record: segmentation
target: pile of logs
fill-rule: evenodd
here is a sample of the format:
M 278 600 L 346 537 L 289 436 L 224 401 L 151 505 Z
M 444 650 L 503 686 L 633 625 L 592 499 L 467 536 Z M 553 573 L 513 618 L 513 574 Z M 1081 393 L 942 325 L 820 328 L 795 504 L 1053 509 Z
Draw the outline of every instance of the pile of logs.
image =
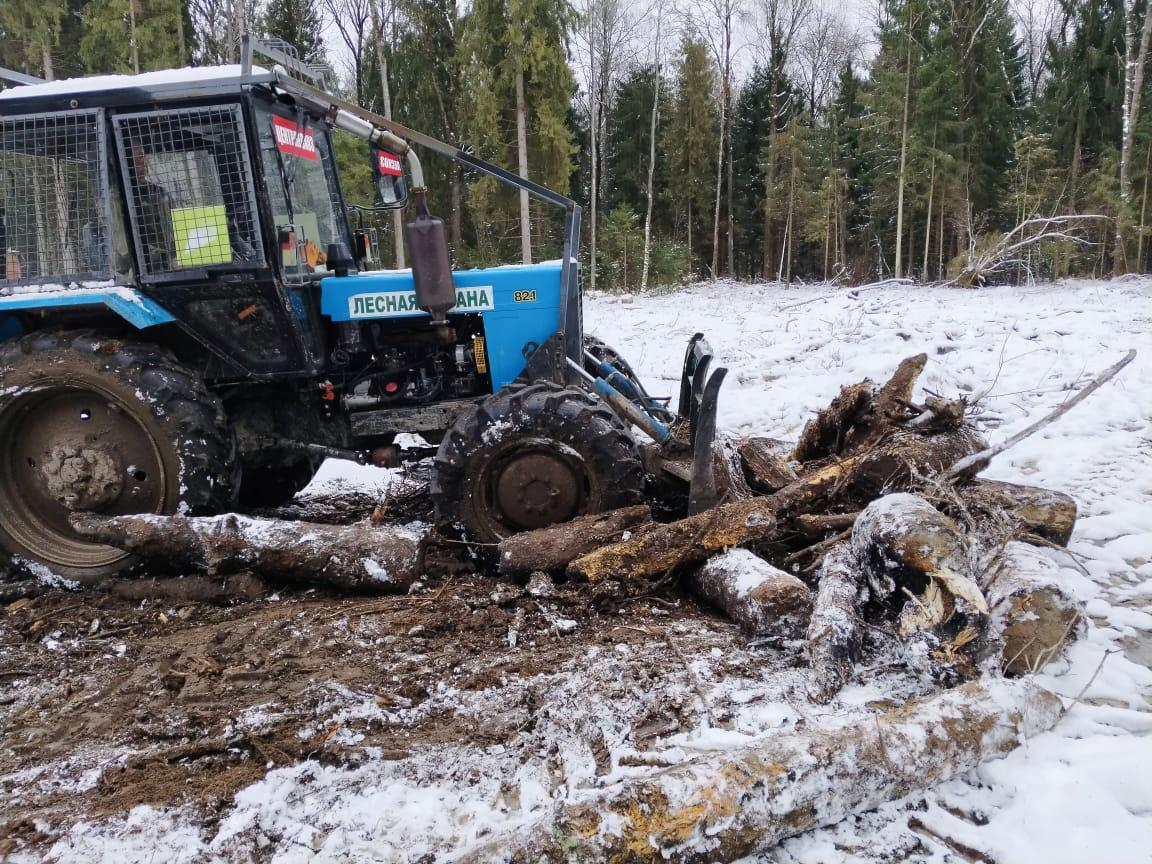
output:
M 908 667 L 946 687 L 997 668 L 1016 675 L 1050 661 L 1083 625 L 1077 605 L 1053 577 L 1049 561 L 1026 544 L 1064 546 L 1077 516 L 1074 502 L 1063 494 L 974 477 L 996 452 L 967 421 L 967 403 L 930 396 L 920 405 L 912 398 L 926 355 L 905 359 L 881 387 L 868 380 L 847 387 L 807 425 L 793 448 L 762 437 L 727 441 L 716 449 L 723 499 L 717 507 L 676 521 L 657 523 L 649 506 L 640 505 L 510 537 L 499 545 L 495 568 L 504 577 L 522 581 L 535 573 L 613 587 L 615 596 L 648 594 L 682 584 L 752 635 L 804 649 L 811 668 L 810 697 L 827 702 L 851 679 L 862 656 L 878 646 L 877 632 L 898 646 Z M 212 518 L 75 515 L 76 532 L 164 564 L 171 570 L 212 575 L 240 572 L 356 590 L 399 594 L 425 575 L 430 529 L 379 524 L 377 517 L 346 526 L 231 516 Z

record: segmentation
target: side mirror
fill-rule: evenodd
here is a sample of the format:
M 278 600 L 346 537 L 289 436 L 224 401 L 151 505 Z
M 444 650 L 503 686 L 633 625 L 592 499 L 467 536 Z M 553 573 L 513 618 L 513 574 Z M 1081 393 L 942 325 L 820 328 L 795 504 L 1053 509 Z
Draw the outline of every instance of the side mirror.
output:
M 404 175 L 403 162 L 400 156 L 386 149 L 372 147 L 372 155 L 373 175 L 376 183 L 378 195 L 378 208 L 387 210 L 400 209 L 406 205 L 408 193 Z

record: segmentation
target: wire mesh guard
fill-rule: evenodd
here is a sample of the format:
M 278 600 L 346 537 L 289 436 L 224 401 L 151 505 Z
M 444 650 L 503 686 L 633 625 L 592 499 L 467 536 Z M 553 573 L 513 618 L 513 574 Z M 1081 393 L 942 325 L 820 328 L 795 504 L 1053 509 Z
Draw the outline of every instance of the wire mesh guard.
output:
M 101 111 L 91 111 L 0 117 L 0 249 L 3 253 L 0 287 L 37 283 L 59 283 L 106 278 L 111 270 L 108 246 L 105 169 L 100 137 Z
M 143 273 L 154 274 L 219 265 L 258 264 L 263 262 L 250 169 L 239 111 L 235 105 L 120 115 L 114 118 L 122 170 L 127 181 L 130 216 L 139 260 Z

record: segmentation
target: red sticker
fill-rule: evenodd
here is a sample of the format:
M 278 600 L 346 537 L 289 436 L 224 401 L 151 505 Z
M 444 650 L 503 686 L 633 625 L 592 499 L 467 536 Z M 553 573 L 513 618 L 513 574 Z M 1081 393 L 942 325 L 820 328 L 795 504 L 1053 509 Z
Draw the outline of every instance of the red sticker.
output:
M 272 119 L 274 132 L 278 148 L 283 153 L 315 161 L 319 158 L 312 129 L 302 128 L 294 122 L 274 115 Z
M 384 151 L 378 151 L 378 169 L 381 174 L 393 176 L 402 176 L 402 166 L 399 157 L 391 153 Z

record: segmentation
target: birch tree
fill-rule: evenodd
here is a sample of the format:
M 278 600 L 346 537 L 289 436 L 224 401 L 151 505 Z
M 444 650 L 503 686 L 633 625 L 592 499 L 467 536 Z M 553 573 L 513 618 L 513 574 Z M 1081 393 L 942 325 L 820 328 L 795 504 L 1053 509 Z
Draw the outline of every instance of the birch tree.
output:
M 589 287 L 596 289 L 598 270 L 598 248 L 604 163 L 603 150 L 607 104 L 622 71 L 634 59 L 636 30 L 642 18 L 632 14 L 630 6 L 625 0 L 586 0 L 581 9 L 581 24 L 576 35 L 578 62 L 584 81 L 589 129 L 589 192 L 588 197 L 590 262 Z
M 663 1 L 658 0 L 655 11 L 656 17 L 655 37 L 653 44 L 653 62 L 655 69 L 650 127 L 649 155 L 647 179 L 646 212 L 644 227 L 643 258 L 640 291 L 647 290 L 650 263 L 652 218 L 655 191 L 654 186 L 655 167 L 657 150 L 657 131 L 662 80 L 663 76 L 662 61 L 661 31 L 663 20 Z
M 1126 254 L 1126 242 L 1131 194 L 1131 158 L 1136 125 L 1139 123 L 1145 68 L 1152 28 L 1152 3 L 1145 2 L 1138 48 L 1136 44 L 1136 31 L 1137 17 L 1134 10 L 1125 5 L 1126 30 L 1125 47 L 1125 86 L 1120 165 L 1120 199 L 1116 230 L 1114 260 L 1114 274 L 1119 275 L 1127 269 Z

